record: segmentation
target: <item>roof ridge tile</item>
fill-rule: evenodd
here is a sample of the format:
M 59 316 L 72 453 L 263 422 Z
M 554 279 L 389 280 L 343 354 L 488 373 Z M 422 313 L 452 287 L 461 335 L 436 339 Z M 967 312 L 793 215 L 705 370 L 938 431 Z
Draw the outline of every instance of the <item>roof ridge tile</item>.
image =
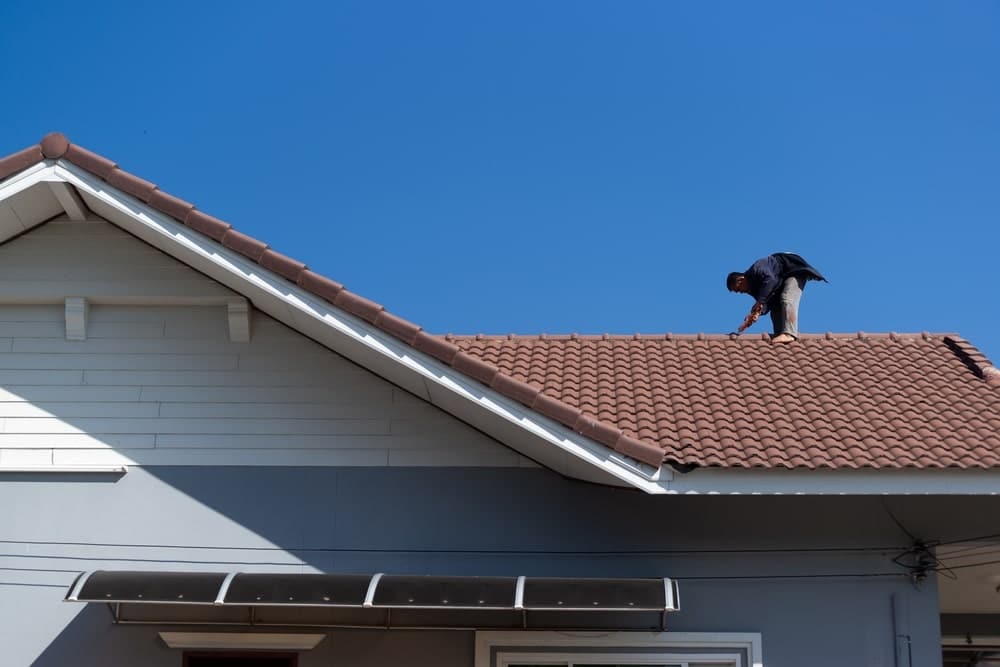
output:
M 994 368 L 988 358 L 972 344 L 956 334 L 948 334 L 943 337 L 943 341 L 976 376 L 989 382 L 992 381 L 987 375 L 987 368 Z
M 40 146 L 34 145 L 0 159 L 0 180 L 3 180 L 36 164 L 42 160 L 44 156 Z

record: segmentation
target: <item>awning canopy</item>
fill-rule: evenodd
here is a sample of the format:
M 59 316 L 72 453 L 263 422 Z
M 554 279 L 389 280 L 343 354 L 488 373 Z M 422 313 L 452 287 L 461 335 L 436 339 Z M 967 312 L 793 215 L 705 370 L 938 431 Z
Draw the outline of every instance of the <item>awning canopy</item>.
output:
M 230 624 L 301 626 L 497 628 L 663 629 L 667 612 L 679 609 L 677 583 L 669 579 L 623 579 L 393 575 L 124 571 L 96 571 L 80 574 L 67 592 L 66 602 L 107 602 L 117 623 Z

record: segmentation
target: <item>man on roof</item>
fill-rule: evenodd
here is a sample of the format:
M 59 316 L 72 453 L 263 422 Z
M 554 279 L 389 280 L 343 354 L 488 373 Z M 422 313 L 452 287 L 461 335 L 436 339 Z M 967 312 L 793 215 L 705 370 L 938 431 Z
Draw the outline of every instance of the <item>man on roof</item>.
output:
M 737 331 L 741 333 L 756 322 L 759 317 L 770 312 L 773 326 L 772 343 L 781 344 L 798 340 L 798 312 L 801 295 L 807 281 L 814 280 L 826 281 L 825 277 L 800 256 L 793 253 L 776 253 L 755 261 L 745 272 L 733 272 L 728 274 L 726 284 L 729 291 L 749 294 L 755 299 L 755 303 Z

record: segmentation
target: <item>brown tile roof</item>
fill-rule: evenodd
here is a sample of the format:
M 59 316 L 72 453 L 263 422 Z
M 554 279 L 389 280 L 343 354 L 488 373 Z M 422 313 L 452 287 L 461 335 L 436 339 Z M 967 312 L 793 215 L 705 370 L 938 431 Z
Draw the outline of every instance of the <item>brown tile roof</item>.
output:
M 700 466 L 813 468 L 1000 467 L 1000 374 L 973 346 L 955 335 L 803 335 L 798 344 L 772 346 L 765 337 L 693 336 L 629 336 L 447 337 L 465 352 L 520 381 L 541 387 L 543 394 L 615 426 L 632 439 L 659 444 L 667 461 Z
M 114 162 L 69 142 L 61 133 L 47 134 L 41 143 L 0 159 L 0 181 L 45 159 L 64 159 L 307 290 L 487 386 L 616 451 L 656 467 L 664 460 L 677 465 L 756 467 L 947 467 L 979 468 L 1000 466 L 1000 372 L 966 341 L 950 335 L 810 336 L 791 346 L 773 347 L 761 339 L 714 336 L 617 337 L 611 336 L 437 337 L 288 257 L 117 166 Z

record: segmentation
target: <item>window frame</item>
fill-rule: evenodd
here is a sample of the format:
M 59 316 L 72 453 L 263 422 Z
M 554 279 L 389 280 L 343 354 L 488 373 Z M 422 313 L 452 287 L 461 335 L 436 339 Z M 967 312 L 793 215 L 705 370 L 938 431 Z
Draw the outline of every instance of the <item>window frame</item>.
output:
M 760 633 L 639 632 L 612 632 L 608 633 L 547 631 L 481 631 L 476 633 L 474 667 L 513 667 L 534 658 L 542 662 L 581 663 L 624 659 L 634 664 L 690 663 L 694 667 L 700 662 L 734 661 L 738 667 L 764 667 L 762 652 L 762 637 Z M 519 650 L 505 653 L 504 648 L 521 649 L 527 648 L 547 649 L 544 653 Z M 704 649 L 706 653 L 678 653 L 675 649 Z M 662 649 L 656 652 L 634 653 L 628 649 Z M 558 648 L 575 649 L 571 652 L 551 651 Z M 496 651 L 496 663 L 491 665 L 491 656 Z M 744 653 L 748 664 L 741 664 Z M 592 649 L 583 654 L 578 649 Z

